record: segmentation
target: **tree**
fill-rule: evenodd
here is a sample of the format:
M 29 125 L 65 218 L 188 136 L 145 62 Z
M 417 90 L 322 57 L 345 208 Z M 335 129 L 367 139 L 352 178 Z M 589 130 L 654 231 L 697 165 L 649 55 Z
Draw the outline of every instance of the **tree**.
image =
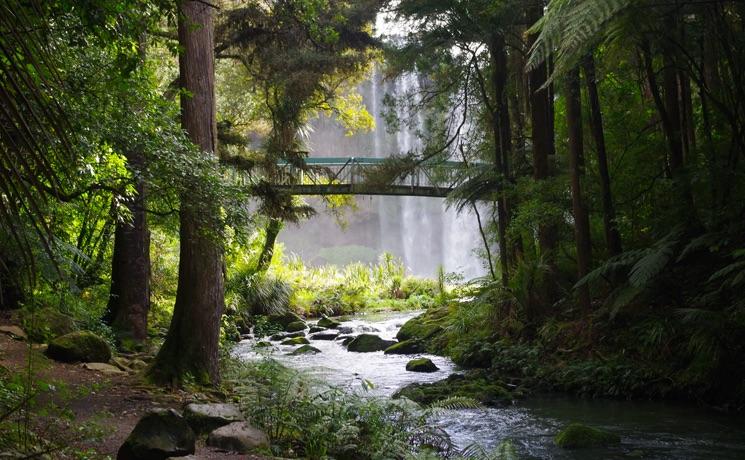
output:
M 223 251 L 220 240 L 221 229 L 219 203 L 201 201 L 198 194 L 184 193 L 181 198 L 179 278 L 173 317 L 165 340 L 151 369 L 151 374 L 156 381 L 178 385 L 188 376 L 201 384 L 217 384 L 219 380 L 218 353 L 220 322 L 224 307 Z M 189 137 L 198 148 L 210 155 L 216 154 L 217 133 L 214 88 L 214 5 L 196 0 L 184 0 L 179 5 L 178 33 L 180 46 L 179 63 L 180 83 L 183 90 L 181 97 L 181 122 Z

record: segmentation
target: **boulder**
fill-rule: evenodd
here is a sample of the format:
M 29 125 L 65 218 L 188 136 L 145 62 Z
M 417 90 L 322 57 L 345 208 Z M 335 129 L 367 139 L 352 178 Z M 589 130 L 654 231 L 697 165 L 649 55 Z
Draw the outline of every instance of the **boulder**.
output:
M 37 342 L 46 342 L 49 340 L 78 330 L 76 325 L 71 316 L 62 313 L 51 307 L 46 307 L 33 311 L 25 311 L 22 315 L 22 319 L 25 330 L 32 341 Z
M 394 393 L 393 398 L 405 397 L 422 405 L 428 405 L 452 397 L 461 397 L 473 399 L 486 406 L 501 406 L 511 401 L 513 396 L 500 382 L 491 376 L 481 373 L 469 373 L 465 375 L 459 374 L 453 374 L 445 379 L 432 383 L 413 383 L 406 386 Z
M 285 340 L 281 342 L 281 345 L 295 345 L 310 344 L 309 340 L 304 337 L 296 337 L 294 338 L 290 338 Z
M 317 326 L 311 326 L 309 329 L 309 333 L 311 334 L 319 332 L 326 331 L 327 329 L 328 328 Z
M 284 328 L 291 323 L 300 321 L 301 323 L 303 320 L 303 318 L 293 312 L 288 311 L 288 312 L 268 316 L 268 321 L 272 323 L 278 324 Z
M 388 348 L 383 352 L 386 354 L 413 354 L 425 352 L 422 345 L 418 340 L 410 339 L 400 342 L 396 343 Z
M 187 455 L 194 454 L 196 437 L 194 432 L 185 419 L 173 409 L 155 409 L 142 417 L 119 450 L 117 454 L 117 460 L 164 460 L 170 457 L 182 457 Z
M 98 336 L 88 331 L 79 331 L 70 333 L 56 338 L 51 341 L 47 350 L 47 355 L 56 360 L 66 362 L 108 362 L 111 358 L 111 350 L 107 342 Z
M 418 359 L 414 359 L 410 361 L 406 364 L 406 370 L 412 372 L 435 372 L 439 370 L 439 369 L 430 359 L 426 358 L 420 358 Z
M 298 332 L 286 333 L 279 333 L 275 334 L 270 337 L 270 340 L 279 341 L 289 338 L 302 337 L 306 336 L 304 331 L 296 331 Z
M 381 332 L 380 329 L 370 326 L 365 325 L 361 325 L 356 328 L 358 332 Z
M 439 315 L 435 316 L 434 313 L 428 312 L 420 316 L 411 319 L 405 323 L 397 333 L 396 338 L 400 341 L 412 339 L 419 339 L 421 340 L 428 339 L 442 331 L 441 317 Z
M 620 443 L 620 438 L 618 435 L 602 430 L 577 423 L 572 423 L 563 429 L 560 433 L 555 436 L 554 441 L 557 446 L 566 449 L 574 449 L 605 446 L 611 444 L 616 444 Z
M 28 337 L 26 333 L 20 327 L 13 325 L 2 325 L 0 328 L 0 332 L 11 336 L 12 338 L 22 340 L 26 340 Z
M 124 374 L 125 371 L 113 365 L 105 363 L 93 362 L 83 363 L 82 366 L 83 368 L 99 372 L 106 374 Z
M 295 321 L 291 323 L 290 323 L 286 326 L 285 327 L 285 331 L 288 332 L 292 333 L 293 332 L 304 331 L 307 327 L 306 323 L 302 321 Z
M 288 354 L 293 355 L 299 355 L 312 353 L 313 354 L 317 353 L 321 353 L 321 350 L 310 345 L 307 345 L 307 344 L 302 346 L 290 353 Z
M 349 351 L 358 352 L 371 352 L 382 351 L 396 343 L 395 341 L 385 340 L 376 335 L 370 334 L 361 334 L 348 343 L 347 347 Z
M 187 421 L 196 434 L 208 433 L 222 426 L 235 422 L 245 420 L 237 405 L 224 403 L 201 404 L 195 403 L 191 403 L 186 406 L 184 410 L 184 416 Z
M 263 432 L 251 426 L 245 422 L 235 422 L 219 428 L 210 433 L 207 440 L 207 445 L 229 451 L 241 453 L 247 453 L 260 448 L 269 448 L 270 445 L 268 436 Z
M 271 342 L 267 341 L 260 341 L 255 344 L 255 348 L 263 348 L 272 347 L 273 345 Z
M 325 316 L 323 316 L 318 320 L 317 325 L 318 326 L 326 328 L 338 328 L 341 324 L 340 322 L 332 319 Z
M 350 326 L 340 326 L 336 328 L 335 329 L 339 331 L 340 334 L 350 334 L 354 333 L 354 328 Z
M 337 339 L 341 339 L 341 344 L 344 346 L 346 346 L 357 337 L 355 336 L 339 336 L 341 337 L 337 337 Z
M 114 365 L 118 368 L 123 371 L 131 371 L 131 361 L 128 359 L 121 356 L 113 356 L 110 361 Z
M 130 361 L 130 365 L 131 369 L 138 371 L 146 369 L 148 366 L 147 362 L 141 359 L 132 359 L 134 360 Z
M 311 335 L 309 338 L 315 340 L 334 340 L 339 336 L 339 332 L 322 332 Z

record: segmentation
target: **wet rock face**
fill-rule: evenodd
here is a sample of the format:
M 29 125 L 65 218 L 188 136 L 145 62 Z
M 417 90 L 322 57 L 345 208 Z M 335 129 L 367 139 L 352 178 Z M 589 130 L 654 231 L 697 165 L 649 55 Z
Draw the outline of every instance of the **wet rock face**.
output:
M 192 428 L 197 434 L 208 433 L 222 426 L 238 421 L 245 420 L 238 407 L 233 404 L 220 403 L 208 404 L 201 404 L 193 403 L 187 405 L 184 410 L 184 417 Z
M 196 437 L 194 432 L 185 419 L 179 413 L 172 409 L 155 409 L 142 417 L 117 453 L 117 460 L 164 460 L 170 457 L 182 457 L 194 453 Z
M 376 335 L 370 334 L 361 334 L 351 341 L 347 346 L 349 351 L 356 352 L 370 352 L 383 351 L 396 343 L 395 341 L 385 340 Z
M 554 439 L 555 444 L 561 448 L 570 449 L 577 449 L 593 447 L 598 447 L 620 443 L 620 438 L 618 435 L 602 430 L 577 423 L 573 423 L 564 428 Z
M 310 336 L 310 339 L 315 340 L 335 340 L 340 334 L 337 332 L 320 332 Z
M 70 333 L 56 338 L 51 341 L 47 350 L 47 355 L 54 360 L 65 362 L 98 362 L 107 363 L 111 358 L 111 350 L 107 342 L 98 336 L 88 331 L 79 331 Z
M 262 431 L 249 425 L 247 422 L 235 422 L 217 429 L 208 435 L 207 445 L 229 451 L 241 453 L 247 453 L 262 448 L 269 448 L 269 437 Z
M 438 371 L 439 369 L 430 359 L 426 358 L 422 358 L 409 361 L 406 365 L 406 370 L 412 372 L 425 372 L 425 373 Z

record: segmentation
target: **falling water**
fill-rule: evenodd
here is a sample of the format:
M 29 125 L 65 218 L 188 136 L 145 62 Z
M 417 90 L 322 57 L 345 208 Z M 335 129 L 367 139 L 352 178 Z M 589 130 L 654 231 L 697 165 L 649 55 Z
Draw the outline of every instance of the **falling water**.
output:
M 349 245 L 366 246 L 378 252 L 389 251 L 401 258 L 411 273 L 423 276 L 433 276 L 440 264 L 448 272 L 459 272 L 469 279 L 484 274 L 483 261 L 473 252 L 482 247 L 475 216 L 467 210 L 459 215 L 442 198 L 373 196 L 357 198 L 358 211 L 347 216 L 347 227 L 342 229 L 327 213 L 322 213 L 323 205 L 316 201 L 311 202 L 319 208 L 319 215 L 297 227 L 291 225 L 281 233 L 280 238 L 290 252 L 299 253 L 306 260 L 313 261 L 318 248 Z M 312 122 L 312 130 L 308 140 L 308 146 L 313 157 L 381 157 L 421 150 L 422 143 L 418 134 L 423 126 L 423 115 L 404 107 L 397 108 L 397 116 L 400 121 L 398 131 L 393 133 L 387 131 L 382 112 L 384 95 L 400 96 L 417 90 L 419 83 L 417 74 L 407 74 L 393 81 L 383 80 L 378 70 L 374 69 L 368 79 L 358 89 L 369 112 L 374 116 L 376 128 L 371 132 L 345 136 L 344 130 L 334 118 L 322 116 Z

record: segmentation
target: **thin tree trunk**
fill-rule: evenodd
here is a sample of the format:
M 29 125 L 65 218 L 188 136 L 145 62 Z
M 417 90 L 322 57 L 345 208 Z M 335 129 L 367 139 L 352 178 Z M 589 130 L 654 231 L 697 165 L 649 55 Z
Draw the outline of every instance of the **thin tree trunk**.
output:
M 131 222 L 117 221 L 115 232 L 110 291 L 106 314 L 103 320 L 111 326 L 119 341 L 125 348 L 142 343 L 147 337 L 147 319 L 150 306 L 150 234 L 147 223 L 146 210 L 145 184 L 141 174 L 144 159 L 141 154 L 127 154 L 129 166 L 134 169 L 135 185 L 135 196 L 126 204 L 132 216 Z
M 583 157 L 581 98 L 579 75 L 579 69 L 575 68 L 568 74 L 566 84 L 566 95 L 569 161 L 573 211 L 575 223 L 575 237 L 577 249 L 577 271 L 580 279 L 588 274 L 591 262 L 591 246 L 588 214 L 582 197 L 581 184 Z M 580 306 L 587 312 L 591 309 L 589 290 L 586 284 L 578 289 Z
M 479 230 L 485 250 L 490 273 L 493 280 L 497 279 L 493 264 L 491 251 L 487 237 L 483 227 L 481 217 L 477 207 L 475 203 L 471 202 L 472 207 L 477 219 L 477 222 Z
M 266 229 L 266 239 L 257 263 L 257 271 L 262 272 L 266 271 L 270 265 L 273 257 L 276 240 L 282 227 L 282 219 L 270 218 L 269 222 Z
M 173 316 L 168 334 L 151 370 L 151 374 L 157 381 L 179 386 L 188 375 L 198 384 L 217 384 L 219 380 L 218 351 L 220 322 L 224 307 L 223 250 L 218 240 L 220 224 L 211 220 L 219 213 L 218 204 L 197 202 L 188 193 L 181 197 L 180 222 L 180 253 L 178 286 Z M 180 49 L 179 62 L 181 84 L 187 94 L 181 95 L 181 113 L 182 125 L 192 141 L 204 151 L 217 154 L 214 84 L 214 7 L 207 2 L 184 0 L 179 5 L 178 28 Z
M 614 204 L 612 196 L 611 183 L 609 173 L 607 154 L 604 135 L 602 116 L 596 78 L 595 66 L 593 57 L 589 56 L 584 64 L 585 78 L 588 94 L 588 99 L 590 111 L 590 126 L 596 147 L 602 199 L 604 230 L 607 247 L 611 256 L 619 255 L 622 251 L 621 237 L 616 224 L 616 217 Z

